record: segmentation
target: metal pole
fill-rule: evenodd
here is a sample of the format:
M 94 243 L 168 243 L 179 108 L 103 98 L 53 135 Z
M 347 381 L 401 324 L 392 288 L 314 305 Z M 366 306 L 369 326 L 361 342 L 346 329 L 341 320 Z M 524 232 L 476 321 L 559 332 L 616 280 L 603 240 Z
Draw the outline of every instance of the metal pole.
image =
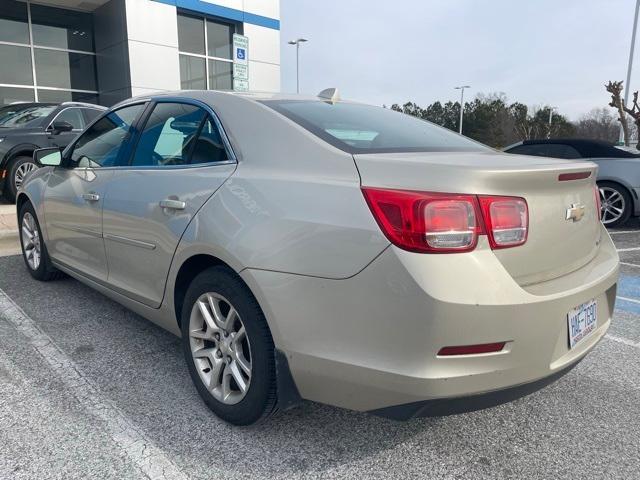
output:
M 299 53 L 300 41 L 296 42 L 296 79 L 297 89 L 296 91 L 299 95 Z
M 459 129 L 459 133 L 462 134 L 463 117 L 464 103 L 464 93 L 465 87 L 462 87 L 461 90 L 460 111 Z
M 628 103 L 629 99 L 631 75 L 633 62 L 633 58 L 636 39 L 636 35 L 638 19 L 638 16 L 640 8 L 640 0 L 636 0 L 636 4 L 631 43 L 629 57 L 626 81 L 625 86 L 625 99 L 624 97 L 625 107 Z M 624 131 L 621 123 L 619 135 L 619 143 L 624 143 Z
M 550 139 L 551 137 L 552 119 L 553 112 L 553 108 L 551 106 L 549 109 L 549 125 L 547 138 Z

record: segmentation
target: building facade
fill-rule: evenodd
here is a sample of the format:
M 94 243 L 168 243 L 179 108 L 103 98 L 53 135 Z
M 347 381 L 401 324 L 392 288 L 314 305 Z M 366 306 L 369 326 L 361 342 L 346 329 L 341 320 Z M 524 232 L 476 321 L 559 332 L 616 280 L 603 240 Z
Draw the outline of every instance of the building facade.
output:
M 154 92 L 184 89 L 204 89 L 280 91 L 280 41 L 279 0 L 0 0 L 0 105 L 28 101 L 58 102 L 74 100 L 109 105 L 130 97 Z

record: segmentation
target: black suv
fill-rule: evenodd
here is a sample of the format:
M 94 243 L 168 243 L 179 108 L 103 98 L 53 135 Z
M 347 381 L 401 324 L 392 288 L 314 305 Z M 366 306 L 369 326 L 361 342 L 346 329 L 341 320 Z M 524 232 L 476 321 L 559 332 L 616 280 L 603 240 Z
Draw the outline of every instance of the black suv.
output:
M 16 193 L 26 174 L 37 168 L 32 156 L 35 149 L 49 147 L 66 147 L 72 139 L 107 108 L 101 106 L 75 102 L 66 102 L 61 104 L 43 103 L 22 103 L 5 106 L 0 108 L 0 194 L 10 201 L 14 201 Z

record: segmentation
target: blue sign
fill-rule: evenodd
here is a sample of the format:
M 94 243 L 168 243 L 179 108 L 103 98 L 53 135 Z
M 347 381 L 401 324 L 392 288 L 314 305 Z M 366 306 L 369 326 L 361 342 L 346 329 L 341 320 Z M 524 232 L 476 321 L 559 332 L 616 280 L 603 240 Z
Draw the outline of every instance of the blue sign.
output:
M 237 48 L 237 51 L 236 56 L 238 60 L 245 60 L 246 58 L 246 50 L 243 48 Z

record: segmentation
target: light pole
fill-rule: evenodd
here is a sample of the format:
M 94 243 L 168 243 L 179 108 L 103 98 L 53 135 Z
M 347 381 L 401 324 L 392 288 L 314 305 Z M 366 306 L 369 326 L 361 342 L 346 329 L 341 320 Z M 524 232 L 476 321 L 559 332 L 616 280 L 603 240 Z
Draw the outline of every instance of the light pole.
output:
M 288 42 L 288 44 L 297 46 L 296 47 L 296 92 L 299 93 L 299 50 L 300 44 L 308 41 L 307 39 L 301 38 L 296 39 L 298 40 L 293 41 L 293 40 Z
M 640 0 L 636 0 L 636 4 L 631 43 L 629 57 L 626 81 L 624 88 L 625 92 L 624 105 L 627 106 L 629 98 L 631 73 L 633 62 L 634 49 L 635 45 L 639 10 L 640 10 Z M 620 127 L 619 138 L 619 143 L 624 145 L 624 130 L 621 123 Z
M 464 103 L 464 90 L 468 88 L 470 88 L 470 86 L 466 85 L 462 86 L 458 86 L 453 88 L 461 90 L 460 109 L 459 129 L 459 133 L 462 134 L 463 117 Z
M 550 139 L 551 137 L 552 121 L 553 111 L 557 109 L 557 107 L 551 107 L 550 105 L 549 110 L 549 117 L 548 130 L 547 139 Z

